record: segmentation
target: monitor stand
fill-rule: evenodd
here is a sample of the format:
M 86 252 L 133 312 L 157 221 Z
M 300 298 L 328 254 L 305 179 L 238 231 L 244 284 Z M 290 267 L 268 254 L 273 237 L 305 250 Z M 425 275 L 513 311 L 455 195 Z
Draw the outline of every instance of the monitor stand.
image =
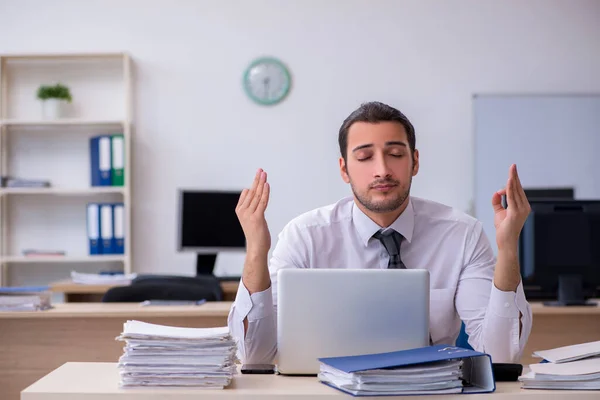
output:
M 565 275 L 559 275 L 558 290 L 557 301 L 544 302 L 544 306 L 596 306 L 597 303 L 586 301 L 584 297 L 583 283 L 583 279 L 582 275 L 574 274 L 567 274 Z
M 196 271 L 196 275 L 203 276 L 209 275 L 214 277 L 214 268 L 216 264 L 218 253 L 214 253 L 210 254 L 197 254 Z M 223 281 L 239 281 L 241 278 L 241 276 L 218 276 L 216 280 Z
M 214 268 L 216 263 L 216 260 L 218 253 L 213 253 L 211 254 L 197 254 L 196 271 L 196 275 L 213 275 Z

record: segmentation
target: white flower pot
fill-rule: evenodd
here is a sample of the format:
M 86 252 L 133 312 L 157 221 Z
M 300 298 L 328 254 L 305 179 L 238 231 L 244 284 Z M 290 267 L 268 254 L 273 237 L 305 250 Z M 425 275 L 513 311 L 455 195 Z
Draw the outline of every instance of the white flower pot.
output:
M 56 119 L 61 118 L 64 114 L 66 102 L 65 100 L 57 99 L 47 99 L 42 101 L 42 111 L 44 119 Z

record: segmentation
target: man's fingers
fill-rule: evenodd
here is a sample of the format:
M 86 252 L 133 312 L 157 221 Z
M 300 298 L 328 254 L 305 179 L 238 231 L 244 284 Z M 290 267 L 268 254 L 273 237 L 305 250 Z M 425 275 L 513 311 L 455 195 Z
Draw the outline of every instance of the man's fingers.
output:
M 515 184 L 515 180 L 512 175 L 510 175 L 507 184 L 506 189 L 506 193 L 508 209 L 511 210 L 511 209 L 516 211 L 517 209 L 517 203 L 515 197 L 515 190 L 516 186 Z
M 499 190 L 497 193 L 496 191 L 492 197 L 492 204 L 494 211 L 494 212 L 498 212 L 504 210 L 504 207 L 502 206 L 501 199 L 502 194 L 501 194 Z
M 517 188 L 516 193 L 517 191 L 520 206 L 524 208 L 527 204 L 527 198 L 526 196 L 519 177 L 517 170 L 516 165 L 514 165 L 514 175 L 516 179 L 516 184 Z
M 248 189 L 243 189 L 240 195 L 237 205 L 236 204 L 236 209 L 239 209 L 240 207 L 244 202 L 244 200 L 248 193 Z
M 531 212 L 531 207 L 526 194 L 522 185 L 515 166 L 515 171 L 517 178 L 518 186 L 522 203 L 521 204 L 522 211 L 526 218 L 528 217 L 530 212 Z
M 263 213 L 266 209 L 268 204 L 270 193 L 270 186 L 268 182 L 265 182 L 263 190 L 258 207 L 256 208 Z
M 248 207 L 249 212 L 254 212 L 256 209 L 258 205 L 264 189 L 264 187 L 266 180 L 266 172 L 262 171 L 254 194 Z
M 248 208 L 253 198 L 257 188 L 261 174 L 262 174 L 262 169 L 259 169 L 256 174 L 251 187 L 248 193 L 242 206 L 244 208 Z

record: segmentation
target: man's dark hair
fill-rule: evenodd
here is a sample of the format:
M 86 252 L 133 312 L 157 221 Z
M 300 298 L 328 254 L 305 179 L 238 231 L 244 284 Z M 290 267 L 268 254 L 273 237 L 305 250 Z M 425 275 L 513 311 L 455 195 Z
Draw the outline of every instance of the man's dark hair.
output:
M 406 116 L 398 110 L 386 104 L 379 102 L 368 102 L 362 104 L 345 119 L 339 131 L 338 140 L 341 154 L 344 160 L 347 161 L 348 132 L 352 124 L 356 122 L 366 122 L 370 123 L 389 122 L 398 122 L 405 128 L 409 145 L 411 151 L 411 155 L 414 155 L 415 148 L 416 144 L 415 131 L 413 126 Z

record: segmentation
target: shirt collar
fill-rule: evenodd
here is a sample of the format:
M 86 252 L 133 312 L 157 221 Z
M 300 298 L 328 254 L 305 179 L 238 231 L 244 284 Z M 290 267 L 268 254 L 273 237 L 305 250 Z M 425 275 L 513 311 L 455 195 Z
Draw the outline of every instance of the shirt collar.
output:
M 365 246 L 367 246 L 370 239 L 376 232 L 382 229 L 381 227 L 372 220 L 353 202 L 352 207 L 352 217 L 355 228 Z M 414 228 L 414 211 L 410 197 L 406 208 L 390 226 L 384 230 L 392 229 L 403 235 L 409 243 L 411 242 Z

